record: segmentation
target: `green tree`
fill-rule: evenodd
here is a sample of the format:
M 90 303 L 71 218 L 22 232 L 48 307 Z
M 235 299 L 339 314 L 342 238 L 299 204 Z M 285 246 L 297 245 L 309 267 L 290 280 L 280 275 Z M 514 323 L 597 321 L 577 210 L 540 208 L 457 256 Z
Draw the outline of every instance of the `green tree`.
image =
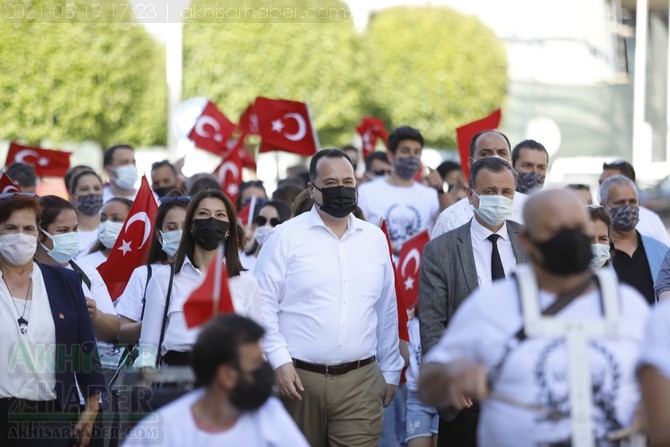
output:
M 204 13 L 184 25 L 184 97 L 206 96 L 212 99 L 231 120 L 236 121 L 239 115 L 256 96 L 274 97 L 308 102 L 323 147 L 348 143 L 368 100 L 362 92 L 371 91 L 360 87 L 370 81 L 369 64 L 361 47 L 360 37 L 355 31 L 345 2 L 337 0 L 278 0 L 270 2 L 274 10 L 263 10 L 270 4 L 264 0 L 247 0 L 243 9 L 238 7 L 240 2 L 229 0 L 206 1 L 196 0 L 191 4 L 191 11 Z M 228 16 L 215 20 L 213 10 L 207 15 L 206 7 L 217 8 Z M 305 15 L 322 15 L 321 19 L 310 21 Z
M 410 8 L 399 7 L 380 11 L 371 18 L 367 35 L 369 55 L 366 59 L 376 70 L 372 104 L 395 126 L 407 124 L 419 128 L 426 139 L 426 144 L 438 147 L 455 147 L 455 127 L 486 115 L 503 103 L 507 84 L 506 50 L 490 29 L 473 16 L 463 15 L 449 8 L 433 7 Z
M 0 74 L 0 137 L 38 143 L 45 138 L 53 142 L 94 140 L 104 147 L 119 141 L 137 145 L 165 144 L 167 90 L 165 82 L 164 51 L 154 42 L 141 25 L 134 23 L 124 1 L 72 0 L 15 1 L 24 5 L 24 16 L 8 17 L 4 14 L 0 26 L 0 58 L 4 67 Z

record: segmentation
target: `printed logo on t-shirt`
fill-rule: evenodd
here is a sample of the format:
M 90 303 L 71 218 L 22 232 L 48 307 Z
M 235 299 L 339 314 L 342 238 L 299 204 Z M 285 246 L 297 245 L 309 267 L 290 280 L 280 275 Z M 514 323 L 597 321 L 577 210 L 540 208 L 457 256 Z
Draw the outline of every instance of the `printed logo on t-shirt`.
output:
M 403 204 L 395 204 L 388 208 L 385 218 L 388 226 L 389 234 L 393 247 L 398 250 L 405 241 L 418 233 L 423 226 L 420 213 L 418 209 L 411 205 Z

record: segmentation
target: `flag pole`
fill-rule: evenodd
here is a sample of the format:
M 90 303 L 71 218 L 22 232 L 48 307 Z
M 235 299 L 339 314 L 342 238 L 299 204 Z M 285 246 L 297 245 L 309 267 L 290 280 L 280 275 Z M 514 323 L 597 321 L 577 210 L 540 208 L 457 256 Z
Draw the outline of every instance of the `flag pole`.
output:
M 255 213 L 256 204 L 257 200 L 257 195 L 256 197 L 255 195 L 251 197 L 250 202 L 249 214 L 246 226 L 249 227 L 252 225 L 254 213 Z
M 222 273 L 223 269 L 224 249 L 224 245 L 223 243 L 218 246 L 215 261 L 215 270 L 214 283 L 213 298 L 212 302 L 213 308 L 212 316 L 218 315 L 219 311 L 219 306 L 221 289 Z

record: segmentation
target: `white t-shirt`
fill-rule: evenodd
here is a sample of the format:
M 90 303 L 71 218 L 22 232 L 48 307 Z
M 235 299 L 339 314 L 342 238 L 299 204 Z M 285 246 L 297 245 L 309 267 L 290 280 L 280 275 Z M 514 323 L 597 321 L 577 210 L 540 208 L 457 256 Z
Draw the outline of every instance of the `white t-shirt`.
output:
M 133 271 L 123 292 L 116 300 L 116 312 L 120 315 L 134 321 L 141 321 L 143 303 L 142 302 L 147 284 L 147 279 L 148 271 L 146 265 L 142 265 Z M 152 276 L 160 269 L 166 266 L 160 264 L 151 264 Z
M 254 272 L 257 260 L 257 257 L 252 255 L 247 255 L 246 253 L 242 252 L 240 254 L 240 259 L 242 266 L 248 270 L 251 274 L 254 274 Z
M 83 255 L 75 260 L 80 266 L 85 264 L 92 268 L 96 268 L 101 264 L 107 260 L 107 258 L 100 249 L 98 251 L 88 254 Z
M 390 237 L 394 250 L 398 251 L 405 241 L 425 229 L 430 229 L 439 210 L 439 200 L 436 190 L 416 182 L 411 187 L 395 186 L 390 184 L 387 179 L 383 178 L 363 184 L 358 189 L 358 205 L 364 213 L 366 221 L 378 226 L 383 217 L 386 221 Z
M 98 238 L 98 229 L 92 230 L 78 230 L 77 233 L 79 237 L 79 251 L 76 253 L 75 258 L 82 256 L 82 257 L 89 253 L 91 247 L 97 242 Z
M 103 187 L 103 204 L 115 197 L 120 197 L 128 199 L 134 201 L 137 195 L 138 191 L 136 188 L 131 196 L 116 196 L 113 192 L 110 185 L 108 184 Z
M 542 338 L 528 339 L 518 345 L 514 341 L 514 335 L 523 325 L 515 279 L 507 279 L 476 291 L 460 306 L 439 343 L 425 355 L 424 362 L 448 363 L 458 359 L 468 360 L 485 367 L 492 383 L 492 392 L 520 403 L 562 413 L 565 417 L 557 421 L 549 419 L 545 414 L 505 402 L 501 399 L 487 399 L 482 402 L 478 430 L 478 443 L 483 446 L 512 447 L 536 447 L 539 443 L 569 441 L 571 434 L 569 388 L 566 351 L 564 339 Z M 621 336 L 617 339 L 590 339 L 588 352 L 593 390 L 593 416 L 597 439 L 603 439 L 607 434 L 630 424 L 640 396 L 635 374 L 635 367 L 642 343 L 645 324 L 649 311 L 648 305 L 635 289 L 623 284 L 619 287 L 621 310 Z M 600 293 L 593 291 L 576 299 L 554 317 L 587 320 L 601 319 Z M 510 341 L 514 344 L 496 378 L 491 376 Z M 541 309 L 545 309 L 556 297 L 542 290 L 539 299 Z
M 639 366 L 648 365 L 652 366 L 670 381 L 670 300 L 666 299 L 657 304 L 654 308 L 647 323 L 644 342 L 640 355 Z
M 308 447 L 309 445 L 278 399 L 271 397 L 258 411 L 242 413 L 231 428 L 222 432 L 214 433 L 204 431 L 197 426 L 193 416 L 192 407 L 203 394 L 205 390 L 199 389 L 185 395 L 148 416 L 130 431 L 122 446 L 143 446 L 152 447 L 158 445 L 165 447 L 183 447 L 187 446 L 208 447 Z

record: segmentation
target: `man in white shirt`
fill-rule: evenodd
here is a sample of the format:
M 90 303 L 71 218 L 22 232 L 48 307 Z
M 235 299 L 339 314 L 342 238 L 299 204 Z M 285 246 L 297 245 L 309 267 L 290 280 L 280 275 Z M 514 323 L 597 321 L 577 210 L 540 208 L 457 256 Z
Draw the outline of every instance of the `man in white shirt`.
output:
M 284 403 L 312 447 L 343 447 L 347 446 L 376 447 L 381 436 L 383 408 L 393 400 L 404 362 L 399 354 L 398 321 L 393 271 L 385 237 L 378 227 L 353 217 L 352 212 L 356 206 L 356 186 L 352 164 L 344 152 L 335 148 L 318 151 L 311 159 L 309 191 L 315 203 L 312 209 L 276 227 L 267 235 L 254 270 L 260 290 L 262 320 L 267 332 L 263 344 L 266 355 L 275 372 Z
M 306 441 L 277 399 L 271 396 L 274 380 L 272 369 L 263 357 L 260 340 L 265 330 L 254 321 L 235 314 L 217 316 L 204 326 L 193 348 L 191 362 L 197 385 L 202 387 L 161 408 L 140 422 L 128 435 L 123 446 L 195 446 L 199 447 L 230 446 L 286 447 L 308 447 Z
M 422 352 L 426 353 L 439 341 L 451 318 L 463 301 L 477 288 L 491 285 L 492 281 L 510 275 L 518 262 L 526 262 L 526 258 L 519 244 L 518 235 L 522 228 L 518 223 L 507 220 L 511 213 L 517 182 L 516 173 L 508 162 L 498 157 L 485 157 L 473 163 L 467 193 L 468 199 L 475 209 L 475 215 L 468 223 L 429 242 L 424 248 L 421 265 L 419 293 L 419 316 Z M 458 415 L 442 413 L 439 426 L 438 446 L 457 445 L 461 447 L 474 446 L 478 407 L 461 411 Z
M 492 130 L 479 133 L 472 138 L 470 145 L 470 157 L 468 161 L 469 168 L 475 161 L 486 157 L 497 156 L 506 160 L 511 164 L 511 147 L 508 138 L 503 134 L 497 131 Z M 463 198 L 440 213 L 436 220 L 435 224 L 431 233 L 431 239 L 434 239 L 442 234 L 459 227 L 468 222 L 472 217 L 474 213 L 473 207 L 467 198 Z M 513 209 L 509 219 L 523 225 L 522 209 L 527 197 L 525 194 L 517 192 L 514 197 Z
M 126 144 L 111 146 L 105 152 L 103 159 L 103 167 L 109 179 L 109 183 L 103 187 L 103 204 L 113 197 L 123 197 L 132 200 L 136 199 L 137 191 L 134 186 L 138 179 L 138 174 L 134 152 L 134 148 Z
M 470 407 L 473 402 L 481 401 L 481 411 L 477 430 L 478 446 L 525 447 L 571 445 L 572 427 L 571 400 L 574 396 L 583 405 L 583 395 L 572 396 L 569 369 L 572 361 L 568 356 L 565 337 L 534 337 L 531 332 L 543 326 L 543 321 L 530 320 L 536 327 L 526 324 L 516 278 L 509 278 L 480 289 L 470 296 L 457 311 L 440 341 L 424 358 L 419 380 L 420 396 L 429 404 L 440 406 L 449 404 L 458 409 Z M 585 320 L 600 324 L 609 308 L 602 303 L 617 301 L 619 318 L 608 318 L 616 335 L 586 338 L 586 360 L 578 363 L 588 370 L 591 380 L 591 406 L 589 410 L 596 442 L 591 445 L 612 445 L 606 441 L 609 434 L 630 425 L 640 398 L 635 378 L 635 368 L 642 341 L 649 308 L 637 291 L 625 284 L 613 284 L 613 292 L 619 296 L 603 298 L 605 287 L 599 288 L 590 271 L 592 224 L 582 203 L 574 193 L 560 188 L 535 193 L 528 200 L 524 210 L 526 228 L 520 235 L 520 243 L 531 261 L 530 270 L 531 282 L 537 285 L 537 297 L 529 296 L 544 313 L 550 305 L 560 300 L 566 305 L 549 317 L 555 322 L 572 322 L 575 327 Z
M 368 222 L 378 225 L 383 217 L 386 221 L 394 253 L 398 254 L 403 242 L 426 229 L 430 229 L 439 210 L 438 192 L 433 188 L 427 187 L 413 179 L 421 167 L 421 156 L 423 145 L 423 137 L 418 130 L 408 126 L 404 126 L 396 129 L 390 134 L 388 140 L 389 155 L 392 166 L 390 176 L 360 185 L 358 193 L 358 204 Z
M 665 245 L 670 246 L 670 236 L 662 220 L 657 213 L 643 206 L 639 206 L 639 220 L 635 228 L 640 234 L 659 240 Z M 603 163 L 603 171 L 599 179 L 599 186 L 608 178 L 617 175 L 622 175 L 628 178 L 633 182 L 636 182 L 636 174 L 633 166 L 625 160 L 617 160 L 610 163 Z

